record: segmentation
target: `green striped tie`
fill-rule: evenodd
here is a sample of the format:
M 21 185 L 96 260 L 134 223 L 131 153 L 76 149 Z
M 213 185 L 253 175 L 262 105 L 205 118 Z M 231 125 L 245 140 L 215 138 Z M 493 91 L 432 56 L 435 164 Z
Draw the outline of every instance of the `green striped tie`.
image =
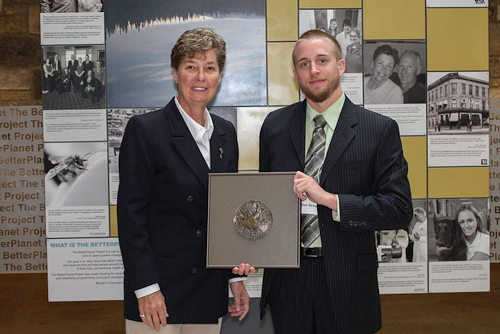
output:
M 314 119 L 315 126 L 312 137 L 311 143 L 306 156 L 304 172 L 315 179 L 319 183 L 322 166 L 325 153 L 326 134 L 325 133 L 324 128 L 327 123 L 322 115 L 317 115 Z M 318 219 L 318 215 L 308 214 L 303 214 L 301 217 L 301 239 L 305 248 L 308 248 L 320 235 Z

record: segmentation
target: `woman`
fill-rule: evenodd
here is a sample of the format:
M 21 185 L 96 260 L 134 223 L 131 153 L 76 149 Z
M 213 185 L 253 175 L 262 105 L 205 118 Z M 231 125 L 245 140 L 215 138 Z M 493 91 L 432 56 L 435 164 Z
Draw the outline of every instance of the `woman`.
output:
M 362 64 L 362 46 L 360 42 L 361 38 L 360 30 L 356 28 L 353 28 L 350 33 L 350 38 L 351 44 L 347 46 L 346 57 L 345 55 L 346 67 L 346 73 L 363 73 Z
M 332 18 L 329 23 L 328 32 L 331 36 L 336 37 L 338 32 L 338 25 L 336 19 L 337 18 Z
M 48 58 L 44 61 L 43 68 L 43 83 L 42 81 L 43 86 L 42 93 L 48 93 L 53 91 L 54 87 L 54 79 L 53 77 L 54 73 L 52 64 L 50 59 Z
M 75 84 L 74 91 L 77 92 L 82 92 L 84 87 L 84 76 L 85 74 L 83 61 L 81 57 L 79 57 L 75 72 Z
M 463 238 L 467 246 L 467 261 L 480 260 L 489 260 L 489 249 L 490 243 L 489 238 L 489 234 L 485 233 L 482 223 L 482 218 L 478 211 L 471 205 L 467 204 L 460 208 L 456 215 L 456 221 L 460 226 Z
M 365 80 L 364 87 L 365 104 L 403 104 L 403 94 L 401 88 L 392 81 L 389 78 L 398 62 L 398 51 L 386 44 L 378 47 L 373 54 L 372 65 L 373 74 Z
M 228 312 L 243 319 L 248 311 L 249 297 L 242 282 L 238 280 L 227 270 L 206 270 L 208 178 L 208 172 L 236 172 L 238 168 L 238 147 L 235 129 L 232 123 L 208 112 L 206 106 L 215 95 L 222 77 L 226 55 L 224 40 L 210 29 L 197 28 L 184 32 L 171 51 L 171 62 L 173 78 L 178 87 L 178 94 L 162 109 L 146 114 L 134 116 L 128 122 L 120 149 L 119 162 L 119 172 L 120 182 L 117 205 L 119 237 L 125 271 L 125 289 L 124 300 L 127 333 L 154 333 L 163 326 L 193 328 L 190 324 L 198 324 L 196 333 L 220 333 L 221 317 Z M 228 282 L 233 293 L 235 304 L 228 308 Z M 245 275 L 254 268 L 243 265 Z

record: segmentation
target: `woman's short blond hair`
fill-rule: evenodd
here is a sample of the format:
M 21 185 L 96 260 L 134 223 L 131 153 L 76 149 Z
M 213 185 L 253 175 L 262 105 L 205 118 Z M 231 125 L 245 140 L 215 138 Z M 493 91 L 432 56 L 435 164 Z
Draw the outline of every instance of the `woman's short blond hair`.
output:
M 194 58 L 198 54 L 204 54 L 209 50 L 214 49 L 216 53 L 219 70 L 222 74 L 225 65 L 226 55 L 226 44 L 222 37 L 209 28 L 201 28 L 199 27 L 185 32 L 180 36 L 172 50 L 171 55 L 171 67 L 177 70 L 181 62 L 185 58 Z

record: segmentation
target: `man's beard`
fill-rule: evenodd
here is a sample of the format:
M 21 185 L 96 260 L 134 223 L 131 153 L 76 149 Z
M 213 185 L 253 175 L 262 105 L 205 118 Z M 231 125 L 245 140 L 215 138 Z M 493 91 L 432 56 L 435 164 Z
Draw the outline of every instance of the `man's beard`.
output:
M 328 98 L 336 91 L 340 84 L 340 78 L 334 78 L 330 80 L 327 80 L 328 84 L 326 88 L 323 91 L 317 92 L 314 91 L 307 86 L 299 83 L 299 87 L 303 93 L 306 97 L 306 98 L 311 100 L 314 102 L 319 103 L 323 102 Z

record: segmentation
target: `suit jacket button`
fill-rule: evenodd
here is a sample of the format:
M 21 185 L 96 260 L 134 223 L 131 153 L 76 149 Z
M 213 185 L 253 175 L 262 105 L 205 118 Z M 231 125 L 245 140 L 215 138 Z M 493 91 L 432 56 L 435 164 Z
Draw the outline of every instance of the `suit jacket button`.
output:
M 198 269 L 199 268 L 195 267 L 193 268 L 192 269 L 192 274 L 197 274 L 198 273 Z
M 194 200 L 193 196 L 189 195 L 188 197 L 187 195 L 186 201 L 190 203 L 192 203 Z
M 202 230 L 196 230 L 196 236 L 199 237 L 203 236 L 203 234 L 204 234 Z

